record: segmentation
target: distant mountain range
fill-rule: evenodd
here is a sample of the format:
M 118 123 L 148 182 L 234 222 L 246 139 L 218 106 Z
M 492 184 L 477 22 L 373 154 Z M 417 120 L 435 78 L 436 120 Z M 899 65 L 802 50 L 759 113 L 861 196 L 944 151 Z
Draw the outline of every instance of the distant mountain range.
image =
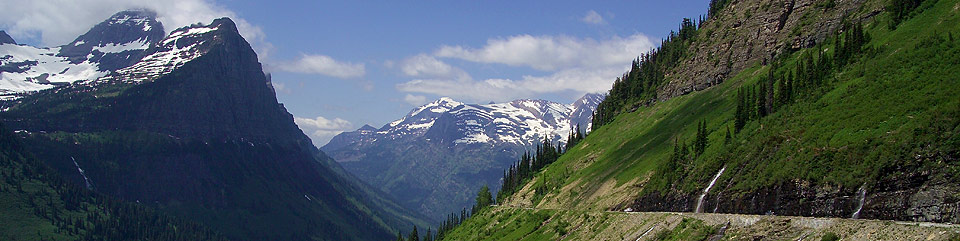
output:
M 601 94 L 587 94 L 571 104 L 563 104 L 544 100 L 517 100 L 505 103 L 479 104 L 467 104 L 445 97 L 415 108 L 405 116 L 378 129 L 367 125 L 355 131 L 341 133 L 321 148 L 359 178 L 398 198 L 405 206 L 418 210 L 432 217 L 438 218 L 472 204 L 472 197 L 483 184 L 497 189 L 504 170 L 514 163 L 523 152 L 532 150 L 546 138 L 553 142 L 565 142 L 570 132 L 578 127 L 585 131 L 590 128 L 593 111 L 605 96 Z
M 167 35 L 151 10 L 132 10 L 115 14 L 69 44 L 53 48 L 40 48 L 18 44 L 4 33 L 0 35 L 0 96 L 0 122 L 16 132 L 26 148 L 71 183 L 94 191 L 158 209 L 168 214 L 198 222 L 233 239 L 284 240 L 332 239 L 341 240 L 384 240 L 415 225 L 427 227 L 427 219 L 398 205 L 384 194 L 362 183 L 317 149 L 294 123 L 293 118 L 277 100 L 268 76 L 264 74 L 255 52 L 239 33 L 233 21 L 227 18 L 216 19 L 209 25 L 198 24 L 180 28 Z M 57 231 L 56 235 L 70 236 L 73 232 Z

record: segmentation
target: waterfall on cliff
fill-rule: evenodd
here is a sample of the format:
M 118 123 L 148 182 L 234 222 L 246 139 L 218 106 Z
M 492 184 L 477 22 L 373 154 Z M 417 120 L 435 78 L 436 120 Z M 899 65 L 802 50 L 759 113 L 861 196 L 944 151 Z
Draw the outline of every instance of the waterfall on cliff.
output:
M 709 191 L 714 185 L 719 177 L 721 176 L 725 169 L 725 166 L 723 166 L 712 179 L 708 185 L 703 191 L 701 195 L 699 196 L 695 210 L 695 213 L 699 213 L 702 212 L 702 207 L 704 198 L 705 198 Z
M 851 218 L 854 219 L 858 219 L 859 217 L 864 204 L 866 189 L 865 191 L 865 186 L 866 185 L 862 186 L 858 189 L 858 205 L 856 211 L 852 214 Z

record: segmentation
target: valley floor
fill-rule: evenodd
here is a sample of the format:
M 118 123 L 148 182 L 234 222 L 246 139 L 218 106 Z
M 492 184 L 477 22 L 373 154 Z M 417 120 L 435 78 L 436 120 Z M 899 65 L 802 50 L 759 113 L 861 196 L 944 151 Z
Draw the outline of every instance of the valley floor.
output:
M 494 206 L 485 210 L 456 229 L 444 240 L 821 240 L 826 236 L 832 236 L 846 240 L 957 240 L 960 236 L 960 225 L 950 224 L 847 219 L 757 215 L 701 213 L 647 212 L 600 212 Z

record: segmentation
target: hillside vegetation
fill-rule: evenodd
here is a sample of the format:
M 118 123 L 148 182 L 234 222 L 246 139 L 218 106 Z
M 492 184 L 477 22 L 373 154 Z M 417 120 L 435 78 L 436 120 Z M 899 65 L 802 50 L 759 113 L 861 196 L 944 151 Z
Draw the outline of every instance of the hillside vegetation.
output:
M 620 99 L 615 111 L 606 110 L 615 117 L 600 118 L 600 127 L 526 182 L 522 189 L 504 200 L 501 206 L 535 208 L 531 211 L 509 208 L 479 213 L 449 234 L 450 240 L 482 240 L 498 236 L 494 231 L 526 227 L 505 220 L 541 220 L 518 236 L 530 240 L 565 238 L 564 232 L 543 230 L 558 219 L 569 219 L 571 215 L 536 209 L 551 209 L 590 213 L 629 210 L 693 212 L 701 193 L 721 168 L 725 170 L 704 198 L 703 211 L 711 212 L 871 218 L 958 223 L 960 168 L 960 73 L 960 0 L 921 1 L 906 14 L 869 10 L 890 3 L 883 1 L 865 1 L 845 18 L 813 45 L 796 48 L 785 46 L 765 60 L 754 61 L 705 89 L 651 103 L 644 92 L 631 99 Z M 811 22 L 797 26 L 819 26 L 817 11 L 829 12 L 831 1 L 818 1 L 792 22 Z M 704 23 L 685 58 L 690 59 L 702 42 L 717 41 L 706 37 L 725 31 Z M 707 21 L 727 21 L 750 2 L 741 2 L 740 8 L 721 11 Z M 673 86 L 686 81 L 667 74 L 664 86 Z M 681 60 L 676 69 L 691 69 L 689 60 Z M 607 227 L 593 230 L 602 233 L 613 228 Z M 770 3 L 755 3 L 758 10 Z M 632 225 L 614 222 L 610 226 Z M 795 32 L 811 31 L 803 27 Z
M 29 153 L 15 135 L 0 125 L 0 173 L 4 179 L 0 183 L 0 214 L 3 218 L 0 227 L 0 239 L 11 240 L 225 240 L 220 235 L 200 225 L 169 216 L 139 205 L 125 202 L 101 195 L 65 181 L 53 170 Z

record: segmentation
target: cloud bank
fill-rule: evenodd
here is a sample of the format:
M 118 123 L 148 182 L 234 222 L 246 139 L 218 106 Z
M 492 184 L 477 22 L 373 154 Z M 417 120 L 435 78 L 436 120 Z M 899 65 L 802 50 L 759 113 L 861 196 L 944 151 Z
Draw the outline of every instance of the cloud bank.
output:
M 319 74 L 346 79 L 347 78 L 356 78 L 363 77 L 366 73 L 364 64 L 351 63 L 338 61 L 328 56 L 322 55 L 302 55 L 301 58 L 295 61 L 275 66 L 278 70 L 289 72 L 313 74 Z
M 647 37 L 641 34 L 635 34 L 626 38 L 615 36 L 606 40 L 600 41 L 588 38 L 582 39 L 564 36 L 541 36 L 521 35 L 504 38 L 489 39 L 484 47 L 478 48 L 473 48 L 461 46 L 443 46 L 434 54 L 439 57 L 455 58 L 474 62 L 504 64 L 512 66 L 522 66 L 544 71 L 552 71 L 560 69 L 580 67 L 603 67 L 613 65 L 622 65 L 637 57 L 640 53 L 653 47 L 654 43 Z
M 310 137 L 314 144 L 318 147 L 325 145 L 331 139 L 336 135 L 342 132 L 351 130 L 353 126 L 351 122 L 340 118 L 328 119 L 322 116 L 318 116 L 314 118 L 309 118 L 295 117 L 294 120 L 296 124 L 300 127 L 302 131 Z
M 608 39 L 600 40 L 562 36 L 541 36 L 521 35 L 504 38 L 489 39 L 485 45 L 477 48 L 462 46 L 442 46 L 432 55 L 421 54 L 407 59 L 401 65 L 402 72 L 413 79 L 395 86 L 401 92 L 440 95 L 476 102 L 495 101 L 507 101 L 519 98 L 529 98 L 533 95 L 558 92 L 593 93 L 602 92 L 609 89 L 614 79 L 629 69 L 629 63 L 640 54 L 654 48 L 654 42 L 643 34 L 635 34 L 628 37 L 614 36 Z M 487 64 L 501 64 L 510 66 L 525 67 L 548 72 L 540 76 L 526 75 L 518 79 L 498 78 L 475 80 L 463 70 L 448 64 L 437 58 L 449 58 Z M 407 100 L 411 104 L 419 102 Z
M 51 0 L 33 0 L 29 1 L 15 0 L 0 0 L 0 28 L 4 29 L 16 39 L 33 40 L 44 46 L 57 46 L 66 44 L 115 13 L 123 10 L 143 8 L 155 10 L 158 14 L 158 20 L 162 22 L 167 33 L 181 27 L 196 23 L 209 23 L 214 19 L 222 17 L 229 17 L 234 20 L 243 36 L 257 48 L 259 54 L 264 55 L 273 47 L 264 41 L 265 36 L 262 30 L 258 27 L 237 16 L 234 12 L 212 2 L 204 0 L 173 0 L 165 1 L 143 0 L 77 0 L 73 1 Z

